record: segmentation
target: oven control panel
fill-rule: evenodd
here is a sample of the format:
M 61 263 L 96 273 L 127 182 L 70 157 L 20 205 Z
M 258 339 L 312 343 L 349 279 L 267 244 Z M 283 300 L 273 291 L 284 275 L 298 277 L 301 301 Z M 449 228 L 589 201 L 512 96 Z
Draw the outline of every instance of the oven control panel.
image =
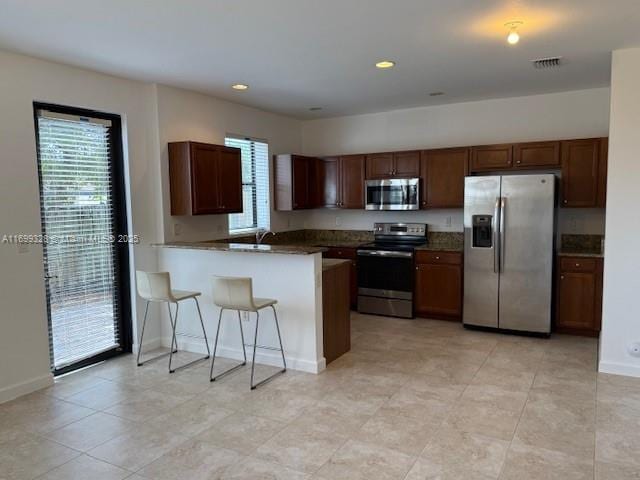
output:
M 427 224 L 413 223 L 374 223 L 374 235 L 394 235 L 401 236 L 405 235 L 416 236 L 426 236 L 427 228 Z

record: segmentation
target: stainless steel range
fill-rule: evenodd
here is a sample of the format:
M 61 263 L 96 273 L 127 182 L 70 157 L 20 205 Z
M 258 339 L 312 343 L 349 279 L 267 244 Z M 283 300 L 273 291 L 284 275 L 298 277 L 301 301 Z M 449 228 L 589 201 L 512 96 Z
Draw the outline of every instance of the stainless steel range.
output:
M 406 318 L 413 318 L 414 272 L 414 247 L 426 244 L 427 240 L 427 225 L 410 223 L 375 223 L 374 228 L 374 242 L 361 246 L 357 251 L 358 291 L 358 312 Z

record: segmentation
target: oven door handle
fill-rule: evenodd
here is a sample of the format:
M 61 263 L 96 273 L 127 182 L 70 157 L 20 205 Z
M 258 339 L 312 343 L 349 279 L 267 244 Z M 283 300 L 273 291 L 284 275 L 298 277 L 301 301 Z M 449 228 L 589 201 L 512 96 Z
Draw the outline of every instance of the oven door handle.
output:
M 383 257 L 390 258 L 412 258 L 414 253 L 408 252 L 390 251 L 378 250 L 357 250 L 357 255 L 360 256 Z

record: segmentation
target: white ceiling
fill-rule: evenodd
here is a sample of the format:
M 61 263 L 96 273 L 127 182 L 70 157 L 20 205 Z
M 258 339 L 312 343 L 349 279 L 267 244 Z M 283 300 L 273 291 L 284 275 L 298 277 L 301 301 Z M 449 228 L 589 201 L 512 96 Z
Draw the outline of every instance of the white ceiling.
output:
M 640 0 L 537 0 L 525 1 L 467 0 L 145 0 L 0 0 L 0 48 L 122 76 L 187 88 L 248 105 L 301 118 L 314 118 L 381 111 L 399 108 L 596 87 L 609 84 L 611 50 L 640 45 Z M 532 58 L 562 55 L 567 63 L 557 70 L 535 70 L 528 62 Z M 505 22 L 523 20 L 520 43 L 514 47 L 507 45 Z M 379 71 L 372 66 L 379 59 L 394 59 L 398 64 L 393 70 Z M 252 88 L 244 93 L 230 90 L 231 83 L 247 83 Z M 432 91 L 445 91 L 445 96 L 429 97 Z M 321 112 L 309 112 L 309 107 L 323 107 Z

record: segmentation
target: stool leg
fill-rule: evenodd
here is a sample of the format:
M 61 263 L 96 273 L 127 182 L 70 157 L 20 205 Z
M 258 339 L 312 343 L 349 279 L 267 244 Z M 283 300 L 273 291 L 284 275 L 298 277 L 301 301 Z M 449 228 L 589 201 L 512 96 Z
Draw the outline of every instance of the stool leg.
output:
M 279 341 L 280 349 L 282 355 L 283 367 L 283 372 L 286 371 L 286 362 L 282 343 L 281 336 L 278 319 L 275 307 L 271 305 L 272 310 L 273 310 L 276 327 Z
M 222 318 L 223 308 L 221 308 L 220 311 L 214 346 L 210 372 L 210 382 L 213 382 L 222 377 L 240 368 L 246 364 L 246 351 L 244 354 L 245 359 L 243 363 L 230 368 L 214 377 L 213 372 L 215 361 L 221 324 Z M 242 328 L 240 324 L 241 330 L 241 336 L 243 338 Z M 243 353 L 244 351 L 244 340 L 242 339 L 243 346 Z M 239 312 L 238 310 L 238 315 L 240 315 Z
M 211 353 L 210 352 L 206 331 L 204 325 L 202 316 L 197 297 L 193 297 L 194 300 L 196 304 L 199 316 L 202 329 L 204 337 L 204 339 L 207 351 L 207 356 L 203 359 L 207 359 L 209 358 Z
M 243 330 L 240 311 L 238 310 L 237 312 L 238 316 L 239 326 L 240 330 L 242 347 L 243 351 L 244 361 L 242 364 L 243 366 L 246 365 L 247 358 L 246 357 L 245 341 L 244 340 Z
M 176 308 L 175 317 L 172 323 L 172 337 L 171 348 L 169 358 L 169 373 L 174 373 L 176 369 L 172 369 L 172 356 L 174 352 L 174 343 L 177 351 L 178 347 L 177 345 L 176 330 L 179 311 L 179 305 L 180 304 L 176 303 Z M 167 302 L 170 318 L 171 316 L 171 310 L 169 302 Z
M 142 363 L 140 361 L 141 354 L 142 350 L 142 345 L 145 327 L 146 325 L 148 310 L 150 301 L 149 303 L 148 299 L 146 302 L 145 312 L 143 321 L 143 325 L 141 330 L 141 334 L 139 340 L 137 358 L 137 366 L 142 366 Z
M 255 389 L 259 386 L 271 380 L 278 375 L 286 372 L 286 362 L 283 349 L 277 315 L 275 308 L 271 306 L 273 310 L 276 327 L 279 341 L 281 356 L 282 354 L 283 367 L 281 370 L 275 373 L 255 384 L 254 383 L 255 353 L 256 354 L 257 341 L 258 325 L 259 314 L 257 311 L 256 328 L 253 349 L 253 359 L 251 379 L 251 390 Z
M 140 366 L 144 365 L 146 363 L 168 356 L 171 352 L 175 353 L 178 351 L 173 349 L 173 344 L 170 352 L 167 352 L 141 362 L 140 359 L 142 351 L 142 344 L 147 318 L 148 308 L 150 301 L 147 301 L 141 334 L 140 339 L 139 348 L 137 358 L 137 365 Z M 169 309 L 170 321 L 173 330 L 173 321 L 171 317 L 171 312 Z
M 196 305 L 197 305 L 201 323 L 203 329 L 205 342 L 208 354 L 206 356 L 195 359 L 177 367 L 172 368 L 172 355 L 170 355 L 169 366 L 169 373 L 174 373 L 178 370 L 182 369 L 201 361 L 209 358 L 209 348 L 205 330 L 199 306 L 196 299 Z M 177 324 L 179 309 L 179 304 L 180 303 L 176 302 L 176 311 L 174 320 L 173 324 L 172 347 L 172 354 L 173 352 L 173 344 L 175 343 L 177 353 Z
M 255 358 L 256 354 L 257 341 L 258 333 L 259 320 L 260 314 L 259 316 L 259 311 L 256 311 L 256 325 L 253 346 L 253 355 L 252 360 L 251 377 L 250 382 L 251 390 L 253 390 L 259 385 L 254 385 Z

